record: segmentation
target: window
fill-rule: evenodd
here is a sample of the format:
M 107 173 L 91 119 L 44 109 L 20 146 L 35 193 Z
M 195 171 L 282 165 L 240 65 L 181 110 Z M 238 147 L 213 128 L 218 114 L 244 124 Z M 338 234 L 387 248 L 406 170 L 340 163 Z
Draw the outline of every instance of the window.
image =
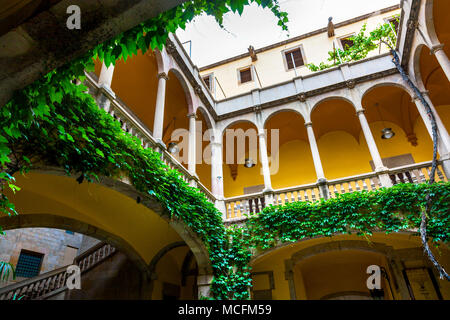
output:
M 297 68 L 304 65 L 304 60 L 301 49 L 300 47 L 292 50 L 286 51 L 284 52 L 287 69 L 288 70 L 293 70 L 291 69 Z
M 69 234 L 74 235 L 74 232 L 69 230 L 66 230 L 65 233 Z
M 349 36 L 341 38 L 340 41 L 342 49 L 345 50 L 349 48 L 353 47 L 354 43 L 355 42 L 351 39 L 353 36 L 354 35 L 350 36 Z
M 214 86 L 213 74 L 208 74 L 210 75 L 203 76 L 203 78 L 202 78 L 205 84 L 210 91 L 213 92 Z
M 397 17 L 394 17 L 390 18 L 386 21 L 392 24 L 394 28 L 396 34 L 398 34 L 399 28 L 399 18 Z
M 43 258 L 44 256 L 43 254 L 22 249 L 20 254 L 16 268 L 16 277 L 22 277 L 31 278 L 39 275 Z
M 241 83 L 241 84 L 253 81 L 252 70 L 252 68 L 250 67 L 245 67 L 247 68 L 240 69 L 239 72 L 239 83 Z

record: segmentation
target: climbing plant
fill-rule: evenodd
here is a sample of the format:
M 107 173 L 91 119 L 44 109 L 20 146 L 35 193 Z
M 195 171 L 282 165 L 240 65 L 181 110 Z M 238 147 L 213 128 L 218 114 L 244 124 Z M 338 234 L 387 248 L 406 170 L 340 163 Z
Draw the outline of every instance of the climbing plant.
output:
M 312 71 L 320 71 L 334 67 L 344 63 L 361 60 L 367 57 L 369 53 L 377 49 L 381 50 L 381 46 L 385 44 L 381 40 L 386 42 L 393 47 L 395 47 L 397 37 L 393 22 L 388 22 L 379 26 L 374 30 L 367 34 L 367 25 L 365 23 L 357 35 L 348 38 L 353 42 L 353 46 L 346 45 L 343 49 L 339 48 L 334 48 L 334 50 L 328 52 L 328 57 L 327 62 L 321 62 L 317 65 L 312 63 L 306 66 Z
M 122 130 L 119 122 L 98 107 L 85 86 L 76 83 L 84 80 L 84 72 L 93 70 L 95 58 L 109 66 L 119 59 L 125 60 L 141 51 L 163 47 L 170 33 L 181 27 L 202 13 L 213 15 L 219 24 L 223 25 L 223 15 L 230 11 L 241 13 L 245 5 L 254 3 L 271 9 L 278 19 L 278 24 L 286 31 L 287 13 L 281 12 L 277 0 L 220 0 L 216 1 L 192 0 L 138 25 L 134 28 L 105 42 L 68 64 L 48 73 L 39 80 L 14 94 L 13 98 L 0 109 L 0 181 L 1 185 L 0 212 L 7 215 L 18 215 L 14 205 L 6 195 L 21 191 L 14 178 L 16 173 L 26 173 L 36 164 L 59 166 L 80 183 L 95 181 L 101 176 L 117 178 L 128 177 L 135 188 L 149 197 L 154 197 L 163 205 L 165 214 L 172 219 L 180 219 L 200 237 L 208 250 L 213 272 L 212 293 L 216 299 L 249 299 L 251 248 L 267 248 L 274 245 L 276 240 L 287 241 L 318 235 L 330 236 L 334 233 L 355 230 L 362 234 L 369 234 L 373 228 L 393 232 L 416 226 L 419 218 L 417 210 L 423 205 L 423 192 L 434 191 L 432 215 L 429 225 L 430 234 L 437 241 L 448 241 L 448 184 L 425 186 L 400 186 L 374 193 L 357 193 L 317 203 L 297 203 L 283 207 L 268 207 L 257 217 L 251 217 L 243 227 L 225 228 L 222 222 L 221 214 L 198 189 L 191 187 L 181 178 L 180 173 L 166 166 L 155 151 L 143 148 L 139 140 Z M 404 205 L 395 205 L 400 199 Z
M 97 46 L 77 59 L 45 75 L 39 80 L 14 94 L 13 98 L 0 109 L 0 181 L 1 187 L 0 212 L 9 216 L 18 214 L 13 203 L 8 198 L 6 192 L 18 192 L 21 188 L 15 184 L 14 173 L 26 173 L 35 163 L 56 165 L 65 169 L 68 175 L 78 172 L 77 182 L 97 180 L 99 176 L 117 176 L 124 174 L 128 176 L 137 190 L 157 198 L 164 205 L 167 214 L 174 219 L 181 219 L 198 234 L 208 248 L 215 277 L 213 291 L 216 298 L 246 298 L 248 293 L 234 292 L 227 287 L 229 272 L 239 274 L 227 267 L 231 264 L 226 251 L 228 244 L 220 213 L 200 192 L 184 183 L 178 172 L 170 169 L 161 162 L 158 154 L 149 149 L 144 150 L 137 139 L 122 131 L 119 124 L 109 115 L 99 109 L 91 96 L 85 93 L 86 87 L 75 83 L 85 80 L 84 72 L 93 71 L 95 58 L 110 66 L 120 59 L 126 60 L 137 53 L 164 47 L 169 35 L 203 13 L 214 16 L 219 25 L 223 27 L 223 16 L 228 12 L 242 13 L 245 6 L 253 3 L 271 10 L 278 20 L 278 26 L 287 31 L 287 14 L 281 11 L 277 0 L 191 0 L 161 14 Z M 4 271 L 12 266 L 3 262 L 2 267 Z
M 421 222 L 421 213 L 428 200 L 428 195 L 432 194 L 432 201 L 431 216 L 429 217 L 428 234 L 436 244 L 442 242 L 447 244 L 450 240 L 450 183 L 436 183 L 431 185 L 427 184 L 400 184 L 395 186 L 374 191 L 366 191 L 343 194 L 331 199 L 314 202 L 296 202 L 283 205 L 266 207 L 260 214 L 250 216 L 246 223 L 246 244 L 250 247 L 257 249 L 265 250 L 273 247 L 280 243 L 295 242 L 303 239 L 321 236 L 331 237 L 336 234 L 355 234 L 368 237 L 375 231 L 389 233 L 411 230 L 419 230 Z

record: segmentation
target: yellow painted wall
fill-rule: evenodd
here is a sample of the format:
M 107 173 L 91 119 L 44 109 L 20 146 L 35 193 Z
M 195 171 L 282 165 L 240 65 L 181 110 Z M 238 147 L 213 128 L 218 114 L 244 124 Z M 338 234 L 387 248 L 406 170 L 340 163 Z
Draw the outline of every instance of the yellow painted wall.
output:
M 294 267 L 294 277 L 297 299 L 319 299 L 325 295 L 345 290 L 357 290 L 364 291 L 365 280 L 369 277 L 365 275 L 365 269 L 369 263 L 387 266 L 387 260 L 381 255 L 352 250 L 350 254 L 345 255 L 345 251 L 323 253 L 304 260 Z M 252 272 L 263 272 L 272 271 L 274 275 L 275 288 L 272 292 L 273 300 L 290 300 L 289 284 L 285 276 L 285 260 L 290 259 L 293 254 L 299 251 L 312 246 L 336 241 L 351 240 L 363 241 L 366 239 L 353 235 L 341 235 L 330 238 L 319 238 L 302 241 L 270 251 L 253 262 Z M 377 233 L 368 239 L 372 242 L 382 243 L 395 249 L 421 248 L 420 238 L 405 234 L 392 234 L 388 235 Z M 440 262 L 448 268 L 450 264 L 450 252 L 445 247 L 435 253 Z M 443 299 L 450 299 L 450 284 L 446 281 L 438 280 Z M 253 285 L 255 289 L 267 289 L 265 277 L 253 277 Z M 382 283 L 386 293 L 391 299 L 387 283 Z M 395 299 L 400 299 L 399 293 L 393 287 Z M 415 265 L 424 265 L 419 260 Z M 361 264 L 366 264 L 364 268 L 360 268 Z
M 355 33 L 359 32 L 364 23 L 367 23 L 367 29 L 369 32 L 374 29 L 379 25 L 384 23 L 384 19 L 388 18 L 400 13 L 399 9 L 394 11 L 371 17 L 365 20 L 342 27 L 335 30 L 336 36 L 332 38 L 328 38 L 327 34 L 324 33 L 268 50 L 258 54 L 258 60 L 252 64 L 251 58 L 247 57 L 208 69 L 202 71 L 200 75 L 214 74 L 225 92 L 227 98 L 233 96 L 251 91 L 252 89 L 260 87 L 257 79 L 253 82 L 242 84 L 238 84 L 237 71 L 238 69 L 252 65 L 256 68 L 261 82 L 261 86 L 265 87 L 290 80 L 295 77 L 294 70 L 286 71 L 282 51 L 302 45 L 303 45 L 305 54 L 305 64 L 313 63 L 317 64 L 328 59 L 328 51 L 333 50 L 333 40 Z M 305 65 L 297 69 L 297 74 L 303 76 L 312 73 Z M 216 98 L 220 100 L 224 98 L 221 90 L 217 88 L 216 93 Z M 378 54 L 378 49 L 368 55 L 373 56 Z M 382 52 L 388 52 L 384 48 Z

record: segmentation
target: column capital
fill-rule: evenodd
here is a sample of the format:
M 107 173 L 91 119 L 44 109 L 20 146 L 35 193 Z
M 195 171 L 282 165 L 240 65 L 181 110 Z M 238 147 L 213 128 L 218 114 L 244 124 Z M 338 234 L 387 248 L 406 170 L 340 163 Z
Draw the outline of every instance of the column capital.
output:
M 356 115 L 359 116 L 360 114 L 364 114 L 366 110 L 364 109 L 360 109 L 356 111 Z
M 186 116 L 189 118 L 192 118 L 197 119 L 197 117 L 196 113 L 190 113 Z
M 417 94 L 415 94 L 412 99 L 412 102 L 414 102 L 421 99 L 420 98 Z M 425 90 L 426 91 L 422 91 L 421 93 L 424 97 L 429 96 L 429 91 Z
M 437 54 L 435 53 L 441 50 L 443 50 L 444 46 L 444 44 L 436 44 L 438 45 L 433 45 L 430 50 L 430 53 L 433 55 Z
M 313 126 L 311 125 L 313 125 L 311 121 L 307 122 L 304 123 L 306 124 L 304 124 L 306 128 L 311 127 Z
M 158 79 L 163 79 L 167 81 L 168 79 L 169 81 L 168 75 L 164 72 L 162 72 L 157 75 Z

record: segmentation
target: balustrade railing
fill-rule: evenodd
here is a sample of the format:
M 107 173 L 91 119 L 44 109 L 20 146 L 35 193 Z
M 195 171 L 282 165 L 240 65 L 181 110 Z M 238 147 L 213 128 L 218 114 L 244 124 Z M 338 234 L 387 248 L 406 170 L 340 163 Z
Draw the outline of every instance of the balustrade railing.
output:
M 18 282 L 0 289 L 0 300 L 42 300 L 55 295 L 66 290 L 66 282 L 69 275 L 67 272 L 67 266 L 45 273 L 33 278 Z M 112 256 L 117 251 L 114 247 L 106 243 L 102 242 L 75 258 L 74 263 L 80 267 L 81 274 L 98 265 L 106 259 Z
M 208 200 L 214 203 L 216 199 L 212 193 L 202 184 L 171 154 L 154 139 L 151 132 L 146 127 L 119 98 L 112 96 L 108 91 L 103 89 L 103 93 L 109 101 L 109 105 L 105 110 L 118 121 L 120 122 L 123 130 L 138 138 L 144 148 L 149 148 L 160 153 L 161 155 L 161 160 L 170 168 L 179 171 L 183 180 L 198 188 L 203 193 L 204 193 Z M 101 89 L 93 78 L 88 73 L 87 75 L 88 85 L 94 88 L 93 93 L 97 92 Z
M 281 205 L 298 201 L 316 201 L 325 197 L 321 190 L 321 186 L 316 183 L 311 184 L 287 188 L 276 190 L 269 194 L 259 193 L 229 198 L 225 199 L 226 215 L 225 220 L 231 222 L 245 219 L 245 215 L 261 212 L 266 205 Z M 324 190 L 329 193 L 325 196 L 333 198 L 340 194 L 355 192 L 376 190 L 385 187 L 389 187 L 401 183 L 426 183 L 430 178 L 431 166 L 431 162 L 425 162 L 389 169 L 385 174 L 390 177 L 391 184 L 383 185 L 379 176 L 377 173 L 370 173 L 343 178 L 327 181 Z M 447 182 L 448 178 L 445 175 L 441 164 L 439 163 L 436 172 L 435 178 L 437 182 Z

